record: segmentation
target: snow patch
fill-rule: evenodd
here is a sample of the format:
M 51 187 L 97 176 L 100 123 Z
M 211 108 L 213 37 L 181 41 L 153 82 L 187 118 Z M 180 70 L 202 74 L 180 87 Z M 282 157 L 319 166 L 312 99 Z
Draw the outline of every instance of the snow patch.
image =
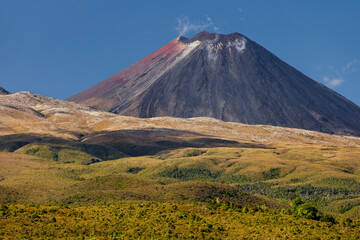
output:
M 216 62 L 217 58 L 216 49 L 213 48 L 215 47 L 211 45 L 207 45 L 207 50 L 208 56 L 207 54 L 208 60 L 208 61 L 213 63 Z
M 219 39 L 219 34 L 215 34 L 215 38 L 212 40 L 215 44 Z
M 238 52 L 241 53 L 246 49 L 246 40 L 247 39 L 243 38 L 240 40 L 236 39 L 233 44 Z

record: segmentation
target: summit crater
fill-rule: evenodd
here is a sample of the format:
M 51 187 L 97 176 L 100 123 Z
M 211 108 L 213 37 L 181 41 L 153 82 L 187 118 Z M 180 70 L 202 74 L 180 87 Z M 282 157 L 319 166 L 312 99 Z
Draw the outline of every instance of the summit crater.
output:
M 188 43 L 196 41 L 205 42 L 220 43 L 226 43 L 244 39 L 246 37 L 239 33 L 233 33 L 225 35 L 226 34 L 212 33 L 211 33 L 204 31 L 190 38 L 187 38 L 182 36 L 181 35 L 179 40 L 184 43 Z

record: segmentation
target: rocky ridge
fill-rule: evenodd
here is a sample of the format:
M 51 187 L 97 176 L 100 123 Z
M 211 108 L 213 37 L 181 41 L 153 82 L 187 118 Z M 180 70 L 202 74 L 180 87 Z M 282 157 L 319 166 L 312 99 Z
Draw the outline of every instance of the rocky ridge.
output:
M 314 144 L 312 143 L 328 145 L 356 146 L 360 144 L 360 138 L 343 136 L 332 135 L 311 131 L 299 129 L 259 125 L 249 125 L 240 123 L 226 122 L 217 119 L 205 117 L 190 118 L 158 117 L 145 119 L 125 116 L 121 116 L 116 114 L 95 110 L 89 107 L 69 102 L 46 97 L 28 92 L 21 92 L 16 94 L 0 96 L 0 135 L 27 133 L 48 134 L 65 138 L 78 140 L 85 139 L 87 135 L 99 132 L 108 132 L 130 130 L 145 130 L 162 137 L 168 137 L 170 129 L 176 136 L 177 132 L 186 133 L 190 136 L 195 134 L 201 136 L 221 138 L 241 142 L 250 142 L 262 144 L 282 143 L 287 144 Z

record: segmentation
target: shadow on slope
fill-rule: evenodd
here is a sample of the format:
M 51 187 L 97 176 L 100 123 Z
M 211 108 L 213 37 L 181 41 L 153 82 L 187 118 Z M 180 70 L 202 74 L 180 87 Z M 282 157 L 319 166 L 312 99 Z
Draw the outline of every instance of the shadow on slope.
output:
M 195 148 L 237 147 L 238 148 L 262 148 L 266 149 L 270 148 L 262 144 L 242 143 L 235 141 L 214 138 L 186 131 L 160 128 L 144 129 L 110 131 L 102 131 L 84 135 L 77 133 L 72 134 L 79 136 L 78 141 L 70 139 L 65 139 L 49 135 L 31 134 L 17 134 L 0 136 L 0 151 L 21 153 L 35 156 L 54 161 L 65 163 L 73 162 L 83 164 L 90 164 L 96 162 L 116 159 L 128 156 L 138 156 L 153 155 L 165 150 L 171 150 L 190 147 Z
M 107 203 L 123 201 L 173 201 L 177 202 L 181 201 L 190 202 L 196 201 L 209 202 L 214 200 L 231 202 L 245 206 L 255 206 L 266 205 L 272 208 L 278 208 L 283 207 L 277 202 L 266 199 L 250 194 L 231 186 L 223 184 L 198 181 L 185 182 L 162 185 L 151 181 L 134 178 L 134 177 L 121 174 L 119 175 L 111 175 L 92 178 L 80 183 L 76 184 L 65 192 L 65 196 L 59 203 L 72 204 Z
M 16 134 L 12 135 L 0 136 L 0 151 L 9 152 L 21 153 L 40 157 L 44 159 L 65 163 L 78 163 L 87 165 L 96 162 L 117 159 L 126 156 L 126 155 L 114 148 L 99 144 L 88 144 L 73 140 L 69 140 L 48 135 L 30 134 Z
M 130 129 L 108 132 L 97 132 L 86 136 L 83 142 L 93 144 L 105 144 L 106 146 L 110 146 L 130 156 L 136 156 L 153 155 L 165 150 L 172 150 L 182 148 L 208 148 L 225 147 L 248 148 L 260 148 L 267 149 L 271 148 L 262 144 L 245 143 L 217 138 L 213 138 L 208 136 L 186 131 L 163 128 L 150 128 L 148 129 Z

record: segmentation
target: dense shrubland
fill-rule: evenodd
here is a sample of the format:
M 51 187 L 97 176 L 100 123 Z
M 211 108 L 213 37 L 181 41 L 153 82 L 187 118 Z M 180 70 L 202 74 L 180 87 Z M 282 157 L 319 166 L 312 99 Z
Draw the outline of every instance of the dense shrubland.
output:
M 52 138 L 46 139 L 35 136 L 29 136 L 20 141 L 23 136 L 12 136 L 0 145 L 0 203 L 0 239 L 54 239 L 58 238 L 75 239 L 187 238 L 224 239 L 292 238 L 297 239 L 358 239 L 360 208 L 360 170 L 358 165 L 359 147 L 285 146 L 271 146 L 194 140 L 178 141 L 178 147 L 174 147 L 172 142 L 162 141 L 153 146 L 147 142 L 140 146 L 125 141 L 102 145 L 83 143 L 71 144 L 67 141 Z M 199 144 L 231 144 L 224 146 L 199 147 Z
M 175 238 L 186 239 L 271 239 L 275 238 L 284 239 L 288 238 L 301 239 L 359 239 L 360 221 L 346 218 L 334 220 L 323 215 L 321 219 L 313 220 L 313 216 L 318 216 L 319 212 L 301 201 L 296 200 L 294 206 L 289 211 L 281 210 L 271 210 L 265 206 L 244 207 L 231 203 L 214 200 L 207 204 L 195 203 L 190 204 L 182 203 L 164 203 L 154 202 L 137 204 L 129 203 L 106 205 L 96 205 L 84 207 L 64 206 L 40 206 L 35 204 L 21 205 L 0 205 L 0 238 L 7 239 L 140 239 L 171 239 Z

